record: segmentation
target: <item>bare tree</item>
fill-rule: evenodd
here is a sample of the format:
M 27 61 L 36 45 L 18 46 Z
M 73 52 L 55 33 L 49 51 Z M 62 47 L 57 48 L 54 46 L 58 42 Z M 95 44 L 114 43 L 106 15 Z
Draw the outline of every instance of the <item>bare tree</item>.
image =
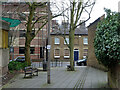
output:
M 35 11 L 38 7 L 43 8 L 45 8 L 45 6 L 48 10 L 47 2 L 42 2 L 36 3 L 38 2 L 34 2 L 32 3 L 30 2 L 28 3 L 29 7 L 29 12 L 30 12 L 28 17 L 27 26 L 26 24 L 27 28 L 26 36 L 25 45 L 25 59 L 28 63 L 28 65 L 32 64 L 30 62 L 30 44 L 31 42 L 38 33 L 48 22 L 48 14 L 40 16 L 38 18 L 38 15 L 36 19 L 32 24 L 32 18 L 34 17 L 34 13 Z M 35 34 L 31 37 L 31 35 L 32 29 L 36 26 L 34 25 L 38 23 L 40 23 L 39 29 L 37 30 Z M 63 12 L 61 12 L 56 15 L 51 15 L 50 19 L 52 19 L 61 15 Z M 41 12 L 46 12 L 44 10 Z
M 31 65 L 30 58 L 30 46 L 31 42 L 38 33 L 48 22 L 48 14 L 46 12 L 48 7 L 47 6 L 47 2 L 28 2 L 24 3 L 27 4 L 22 6 L 23 7 L 18 7 L 16 11 L 17 14 L 25 19 L 26 19 L 26 23 L 25 25 L 26 29 L 25 38 L 25 59 L 28 65 Z M 62 5 L 64 4 L 65 6 L 66 7 L 61 7 L 61 10 L 56 14 L 53 16 L 51 13 L 51 19 L 59 16 L 62 16 L 69 21 L 70 25 L 69 30 L 69 45 L 66 41 L 68 48 L 69 46 L 70 54 L 70 64 L 72 72 L 74 69 L 74 61 L 73 57 L 74 41 L 74 35 L 75 29 L 83 23 L 84 23 L 90 19 L 90 15 L 92 11 L 93 7 L 95 3 L 95 0 L 85 0 L 83 3 L 82 0 L 73 0 L 68 2 L 71 4 L 64 3 L 62 3 Z M 82 21 L 81 22 L 81 17 L 83 14 L 83 12 L 87 14 L 88 18 L 86 20 Z M 37 25 L 39 25 L 39 27 L 37 31 L 36 31 L 34 35 L 30 35 L 32 34 L 32 30 L 35 29 L 36 24 Z M 30 12 L 28 13 L 30 14 L 24 15 L 26 14 L 22 13 L 24 11 L 22 10 Z M 37 15 L 40 13 L 45 13 L 47 14 Z M 41 8 L 39 9 L 42 9 L 38 12 L 37 13 L 37 9 Z M 25 8 L 23 9 L 20 8 Z M 27 9 L 26 7 L 27 5 Z
M 90 18 L 91 13 L 95 4 L 95 0 L 83 0 L 85 1 L 81 0 L 73 0 L 69 1 L 69 3 L 62 2 L 62 6 L 61 11 L 65 11 L 64 12 L 63 14 L 62 12 L 63 20 L 68 22 L 70 24 L 66 29 L 66 25 L 69 25 L 67 24 L 65 25 L 64 30 L 61 30 L 60 28 L 60 32 L 57 33 L 60 33 L 61 32 L 64 39 L 67 44 L 66 44 L 68 47 L 70 51 L 70 70 L 73 71 L 74 71 L 74 60 L 73 56 L 74 46 L 74 37 L 75 29 L 81 25 L 82 24 L 88 21 Z M 68 33 L 69 31 L 69 44 L 67 41 L 65 37 L 67 31 Z M 82 21 L 83 16 L 84 15 L 87 17 L 83 20 Z M 65 9 L 67 8 L 68 9 L 69 7 L 69 10 L 66 11 Z M 64 35 L 63 33 L 64 31 Z

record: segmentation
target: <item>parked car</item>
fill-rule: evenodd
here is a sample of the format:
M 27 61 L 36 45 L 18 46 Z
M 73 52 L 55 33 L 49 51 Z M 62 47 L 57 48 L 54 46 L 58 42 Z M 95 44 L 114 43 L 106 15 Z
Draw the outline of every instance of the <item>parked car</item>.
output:
M 76 62 L 77 65 L 80 66 L 86 66 L 87 64 L 87 59 L 83 58 L 85 59 L 81 59 Z
M 25 62 L 25 56 L 19 56 L 15 58 L 14 61 L 23 62 Z M 31 61 L 32 64 L 32 59 L 30 59 Z
M 9 60 L 9 62 L 12 62 L 14 60 Z
M 19 56 L 15 58 L 14 61 L 23 62 L 25 62 L 25 56 Z

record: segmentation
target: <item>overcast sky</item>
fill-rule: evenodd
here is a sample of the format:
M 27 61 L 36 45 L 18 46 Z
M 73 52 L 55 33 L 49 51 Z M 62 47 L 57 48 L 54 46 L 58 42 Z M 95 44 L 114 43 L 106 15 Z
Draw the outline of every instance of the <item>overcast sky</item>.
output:
M 87 26 L 98 18 L 104 14 L 105 14 L 104 9 L 105 8 L 111 9 L 113 11 L 118 11 L 118 3 L 120 0 L 96 0 L 96 3 L 91 14 L 91 19 L 86 23 L 86 27 Z M 60 20 L 60 18 L 57 18 L 57 20 Z
M 89 25 L 89 23 L 91 23 L 98 18 L 104 14 L 105 14 L 104 9 L 104 7 L 112 10 L 113 11 L 118 11 L 118 3 L 120 0 L 97 0 L 97 1 L 93 9 L 93 11 L 91 15 L 91 19 L 90 19 L 88 23 L 87 21 L 87 25 Z M 120 6 L 119 5 L 119 7 L 120 7 Z

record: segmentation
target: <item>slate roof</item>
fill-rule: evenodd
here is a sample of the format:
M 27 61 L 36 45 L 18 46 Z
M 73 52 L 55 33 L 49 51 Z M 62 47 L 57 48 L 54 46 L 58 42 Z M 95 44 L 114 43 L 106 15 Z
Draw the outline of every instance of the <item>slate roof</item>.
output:
M 95 22 L 90 23 L 89 27 L 88 25 L 87 28 L 88 28 L 93 25 L 95 25 L 93 24 L 100 21 L 100 16 L 99 18 L 94 21 Z
M 103 14 L 103 15 L 94 21 L 95 22 L 90 23 L 90 25 L 86 27 L 88 28 L 98 22 L 105 17 L 105 14 Z
M 76 28 L 75 33 L 75 35 L 88 35 L 88 30 L 85 26 L 85 24 L 83 24 L 78 28 Z M 51 32 L 51 35 L 61 35 L 62 34 L 69 35 L 69 30 L 61 29 L 59 30 L 53 30 L 55 31 Z

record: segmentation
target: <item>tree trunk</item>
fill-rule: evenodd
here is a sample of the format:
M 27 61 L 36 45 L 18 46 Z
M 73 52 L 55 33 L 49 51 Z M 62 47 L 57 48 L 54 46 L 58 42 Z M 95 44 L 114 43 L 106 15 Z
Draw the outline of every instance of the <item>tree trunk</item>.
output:
M 32 40 L 31 34 L 32 30 L 32 21 L 35 10 L 34 4 L 31 4 L 33 5 L 29 7 L 30 14 L 29 15 L 27 25 L 26 37 L 25 40 L 26 38 L 25 43 L 25 61 L 28 63 L 26 64 L 30 66 L 31 65 L 30 52 L 30 44 Z
M 70 61 L 71 71 L 74 71 L 74 30 L 70 30 L 69 35 L 69 39 L 70 51 Z
M 25 50 L 25 61 L 26 61 L 28 66 L 32 65 L 31 64 L 30 55 L 30 42 L 28 36 L 26 35 Z

